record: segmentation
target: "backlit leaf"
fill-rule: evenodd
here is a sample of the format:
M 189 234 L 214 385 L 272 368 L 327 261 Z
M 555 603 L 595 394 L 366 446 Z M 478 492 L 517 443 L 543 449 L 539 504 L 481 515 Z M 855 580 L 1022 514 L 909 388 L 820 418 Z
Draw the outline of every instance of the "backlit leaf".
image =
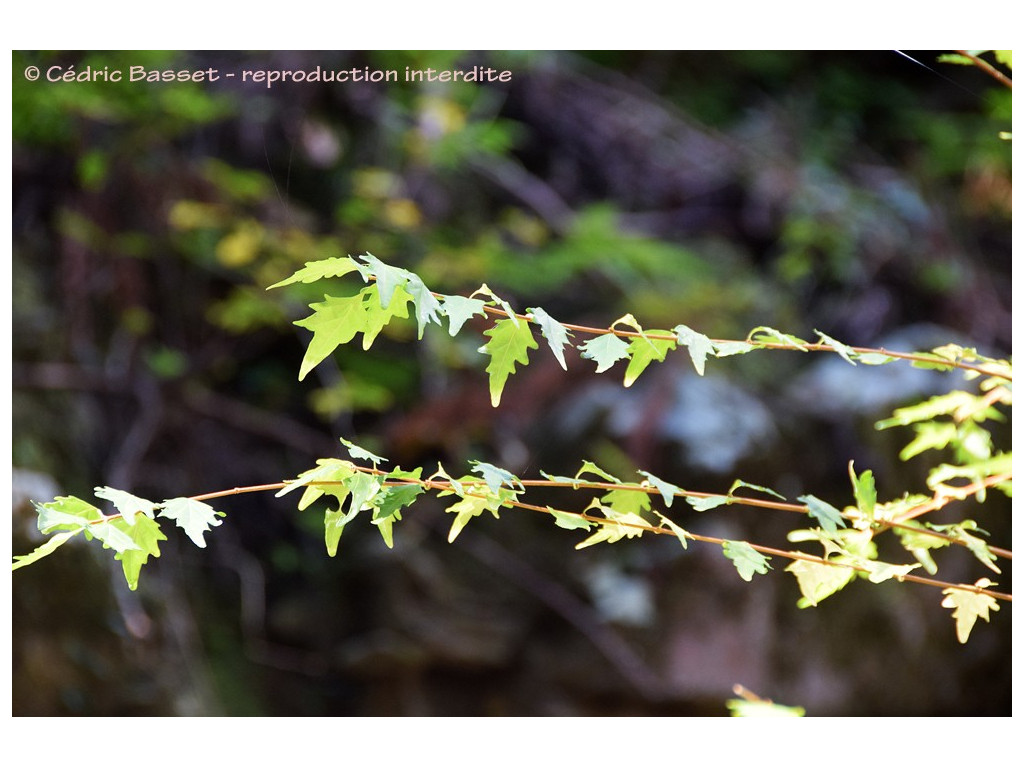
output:
M 481 475 L 488 486 L 493 493 L 497 493 L 503 484 L 513 488 L 517 486 L 523 490 L 522 484 L 518 478 L 510 472 L 506 470 L 485 462 L 474 460 L 470 462 L 473 466 L 471 471 L 475 472 Z
M 849 472 L 858 509 L 867 520 L 873 520 L 877 500 L 877 496 L 873 474 L 870 470 L 866 470 L 858 476 L 855 472 L 852 460 L 849 464 Z
M 115 555 L 115 559 L 121 561 L 124 575 L 130 590 L 136 590 L 142 566 L 146 564 L 150 556 L 159 557 L 159 549 L 158 542 L 166 539 L 157 522 L 142 514 L 142 516 L 136 516 L 134 525 L 129 526 L 124 520 L 120 521 L 127 528 L 127 532 L 136 544 L 137 548 L 123 551 Z
M 998 611 L 1000 607 L 995 599 L 988 595 L 951 587 L 942 591 L 946 596 L 940 605 L 953 609 L 953 616 L 956 622 L 956 629 L 958 641 L 962 644 L 966 643 L 978 617 L 989 622 L 989 611 Z M 981 578 L 974 585 L 978 587 L 985 588 L 995 585 L 986 578 Z
M 14 556 L 13 561 L 12 570 L 16 570 L 24 566 L 29 565 L 52 553 L 52 552 L 82 531 L 78 530 L 73 530 L 59 533 L 53 536 L 30 553 L 26 555 L 18 556 Z
M 528 323 L 515 324 L 510 318 L 498 321 L 492 328 L 483 333 L 491 339 L 479 350 L 490 356 L 491 360 L 486 370 L 489 375 L 489 384 L 492 406 L 497 407 L 508 376 L 515 372 L 515 363 L 528 364 L 528 350 L 539 348 Z
M 797 605 L 802 608 L 816 606 L 823 600 L 839 591 L 854 579 L 855 573 L 851 568 L 843 566 L 834 566 L 800 559 L 791 563 L 785 570 L 794 574 L 797 580 L 802 596 Z
M 853 358 L 858 354 L 851 347 L 836 340 L 820 331 L 814 330 L 819 336 L 820 342 L 829 346 L 845 360 L 852 365 L 856 365 Z
M 206 503 L 189 498 L 179 497 L 162 502 L 161 509 L 158 516 L 174 520 L 178 526 L 183 529 L 189 537 L 198 547 L 205 548 L 204 534 L 213 527 L 221 525 L 222 521 L 216 518 L 224 516 Z
M 624 378 L 624 387 L 630 387 L 639 376 L 653 361 L 663 362 L 668 352 L 676 348 L 676 342 L 672 340 L 643 337 L 633 339 L 628 346 L 630 361 L 627 367 Z M 666 334 L 668 331 L 657 330 L 649 332 L 655 334 Z
M 558 510 L 548 507 L 548 511 L 553 517 L 558 527 L 570 530 L 579 529 L 590 530 L 593 524 L 592 522 L 587 520 L 579 515 Z
M 129 493 L 108 487 L 96 487 L 93 492 L 98 497 L 112 502 L 126 522 L 130 525 L 134 523 L 135 515 L 140 512 L 152 519 L 155 515 L 156 503 L 136 496 Z
M 294 283 L 312 283 L 325 278 L 340 277 L 357 269 L 356 264 L 350 256 L 344 257 L 333 257 L 322 260 L 306 262 L 305 266 L 286 279 L 269 286 L 267 290 Z
M 353 459 L 369 461 L 375 465 L 387 460 L 355 444 L 341 436 L 340 441 L 346 448 L 349 454 Z

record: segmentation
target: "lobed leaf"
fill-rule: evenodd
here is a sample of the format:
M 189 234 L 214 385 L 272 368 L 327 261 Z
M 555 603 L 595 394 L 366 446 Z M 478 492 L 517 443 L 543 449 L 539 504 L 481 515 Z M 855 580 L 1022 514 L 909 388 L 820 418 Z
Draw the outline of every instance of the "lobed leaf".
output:
M 705 362 L 708 355 L 716 355 L 716 345 L 706 336 L 684 325 L 680 324 L 673 329 L 676 335 L 678 343 L 687 347 L 692 362 L 698 374 L 704 376 Z
M 306 262 L 304 267 L 285 279 L 268 287 L 268 290 L 294 283 L 312 283 L 325 278 L 330 278 L 343 276 L 357 269 L 357 265 L 349 255 L 345 257 L 333 257 L 316 261 Z
M 723 554 L 732 561 L 740 576 L 746 581 L 751 581 L 754 573 L 765 574 L 771 567 L 769 563 L 770 558 L 757 551 L 748 543 L 744 541 L 726 541 L 722 543 Z
M 838 509 L 816 497 L 809 495 L 799 496 L 797 500 L 807 505 L 809 515 L 818 521 L 822 528 L 828 532 L 835 532 L 838 528 L 846 527 L 842 514 Z
M 527 308 L 533 319 L 541 328 L 542 333 L 563 370 L 567 370 L 567 365 L 565 360 L 563 348 L 569 344 L 570 333 L 562 324 L 552 318 L 546 311 L 539 307 Z
M 619 360 L 629 357 L 629 345 L 612 332 L 589 339 L 577 348 L 581 350 L 581 356 L 585 359 L 594 360 L 597 364 L 596 373 L 602 373 L 610 368 Z
M 946 596 L 942 601 L 941 606 L 953 609 L 953 616 L 956 622 L 956 629 L 958 641 L 962 644 L 966 643 L 978 618 L 989 621 L 989 611 L 999 611 L 999 606 L 996 600 L 991 596 L 953 587 L 942 590 Z M 985 588 L 995 585 L 986 578 L 981 578 L 974 585 L 978 587 Z
M 222 521 L 216 518 L 225 516 L 205 503 L 191 498 L 179 497 L 162 502 L 161 509 L 158 516 L 174 520 L 178 527 L 182 528 L 193 542 L 200 548 L 206 548 L 204 534 L 213 527 L 221 525 Z
M 529 363 L 528 350 L 539 348 L 528 323 L 517 324 L 514 318 L 500 320 L 490 329 L 483 333 L 491 339 L 479 350 L 492 358 L 486 370 L 489 375 L 489 384 L 492 406 L 497 407 L 500 402 L 502 392 L 509 375 L 514 374 L 516 362 L 525 366 Z

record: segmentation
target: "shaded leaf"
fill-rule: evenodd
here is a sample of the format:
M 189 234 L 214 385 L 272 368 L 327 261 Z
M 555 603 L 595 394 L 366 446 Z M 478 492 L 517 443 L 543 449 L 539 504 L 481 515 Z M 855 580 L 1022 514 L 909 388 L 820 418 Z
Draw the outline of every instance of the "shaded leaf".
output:
M 853 358 L 857 356 L 857 352 L 847 345 L 834 339 L 820 331 L 815 330 L 820 339 L 820 342 L 829 346 L 850 364 L 855 366 L 856 364 Z
M 722 543 L 723 554 L 732 561 L 740 576 L 746 581 L 751 581 L 754 573 L 765 574 L 770 569 L 769 558 L 756 550 L 748 543 L 744 541 L 726 541 Z
M 585 359 L 594 360 L 597 364 L 596 373 L 601 373 L 609 369 L 619 360 L 629 357 L 629 345 L 612 332 L 591 338 L 578 347 L 581 351 L 581 356 Z
M 822 528 L 829 532 L 834 532 L 839 528 L 846 527 L 842 514 L 838 509 L 810 494 L 798 497 L 797 500 L 807 505 L 809 515 L 818 521 Z
M 560 323 L 552 318 L 546 311 L 539 307 L 534 307 L 526 310 L 532 315 L 533 319 L 541 328 L 542 333 L 563 370 L 567 370 L 567 365 L 565 360 L 563 348 L 570 343 L 568 330 Z
M 716 347 L 708 337 L 681 324 L 673 329 L 676 334 L 678 343 L 687 347 L 692 362 L 698 374 L 704 376 L 705 364 L 707 356 L 716 354 Z

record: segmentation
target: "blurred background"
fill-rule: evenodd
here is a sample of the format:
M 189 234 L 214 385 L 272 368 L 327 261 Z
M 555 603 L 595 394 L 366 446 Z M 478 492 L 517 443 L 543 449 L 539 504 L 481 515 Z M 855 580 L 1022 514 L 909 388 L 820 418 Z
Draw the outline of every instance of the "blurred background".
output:
M 813 339 L 815 328 L 849 344 L 913 350 L 956 341 L 1002 357 L 1011 349 L 1010 142 L 1010 92 L 977 70 L 936 63 L 938 53 L 814 52 L 112 52 L 14 52 L 13 104 L 13 551 L 20 555 L 40 544 L 31 503 L 110 485 L 155 500 L 293 478 L 321 457 L 342 456 L 341 435 L 405 467 L 442 465 L 457 477 L 477 458 L 527 477 L 575 473 L 585 458 L 626 479 L 642 468 L 687 489 L 725 493 L 736 477 L 795 497 L 809 492 L 840 507 L 852 502 L 846 464 L 873 470 L 882 500 L 922 490 L 933 455 L 902 464 L 896 455 L 912 434 L 871 426 L 899 406 L 962 385 L 962 377 L 903 366 L 853 367 L 834 356 L 770 352 L 710 361 L 699 378 L 683 351 L 648 369 L 631 389 L 572 355 L 565 373 L 544 347 L 507 384 L 499 410 L 490 407 L 479 323 L 452 338 L 435 326 L 417 343 L 415 324 L 389 326 L 368 353 L 350 344 L 297 382 L 308 333 L 292 324 L 325 294 L 358 289 L 358 280 L 264 291 L 309 260 L 367 252 L 418 273 L 434 291 L 468 294 L 485 282 L 518 310 L 540 305 L 560 321 L 603 327 L 629 311 L 648 329 L 685 324 L 715 338 L 741 338 L 761 324 Z M 961 647 L 938 588 L 858 580 L 814 609 L 797 609 L 798 589 L 784 562 L 746 584 L 718 548 L 655 536 L 575 551 L 583 532 L 559 530 L 545 516 L 513 510 L 477 519 L 450 545 L 442 501 L 422 496 L 396 526 L 393 551 L 367 523 L 348 528 L 335 559 L 324 552 L 322 506 L 297 513 L 294 499 L 265 493 L 220 499 L 226 518 L 201 551 L 174 529 L 131 593 L 109 551 L 76 542 L 13 577 L 13 714 L 28 715 L 724 715 L 735 684 L 816 715 L 1009 715 L 1011 606 L 1006 604 Z M 29 82 L 19 75 L 28 66 L 102 70 L 381 70 L 493 68 L 512 72 L 508 83 L 275 83 Z M 673 506 L 674 519 L 692 532 L 788 548 L 789 515 L 729 506 L 701 513 Z M 1009 502 L 993 495 L 987 504 L 953 503 L 934 522 L 975 519 L 997 545 L 1010 546 Z M 942 579 L 971 582 L 989 573 L 961 547 L 935 552 Z M 590 498 L 553 492 L 526 500 L 581 510 Z M 996 580 L 1009 592 L 1009 562 Z

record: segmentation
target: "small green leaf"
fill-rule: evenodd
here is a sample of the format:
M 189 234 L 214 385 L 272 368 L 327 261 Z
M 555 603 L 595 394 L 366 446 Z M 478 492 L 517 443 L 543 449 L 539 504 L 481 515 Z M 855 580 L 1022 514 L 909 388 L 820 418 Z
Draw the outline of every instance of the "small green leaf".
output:
M 498 407 L 507 378 L 515 372 L 515 366 L 517 362 L 525 366 L 529 362 L 528 349 L 537 349 L 538 345 L 528 323 L 517 324 L 513 319 L 498 320 L 492 328 L 483 333 L 491 339 L 479 350 L 492 358 L 486 370 L 489 375 L 489 384 L 492 407 Z
M 404 286 L 408 281 L 410 273 L 403 269 L 391 267 L 369 253 L 359 257 L 370 267 L 365 271 L 360 270 L 366 277 L 366 272 L 373 275 L 376 281 L 380 309 L 387 309 L 397 289 Z
M 873 520 L 877 500 L 877 496 L 873 474 L 869 469 L 857 476 L 852 460 L 849 464 L 849 472 L 858 509 L 867 520 Z
M 725 341 L 715 343 L 715 355 L 720 358 L 730 356 L 744 354 L 759 348 L 758 346 L 747 342 L 739 341 Z
M 664 361 L 668 352 L 676 348 L 676 342 L 672 340 L 645 337 L 639 338 L 634 338 L 628 346 L 630 360 L 624 376 L 624 387 L 630 387 L 644 370 L 654 361 L 660 362 Z M 651 334 L 666 334 L 668 331 L 652 330 Z
M 357 266 L 350 256 L 344 257 L 334 257 L 317 261 L 306 262 L 305 267 L 295 272 L 292 276 L 272 285 L 267 288 L 268 290 L 294 283 L 312 283 L 325 278 L 339 277 L 356 270 Z
M 856 351 L 847 345 L 836 340 L 820 331 L 815 330 L 820 339 L 820 342 L 830 347 L 845 360 L 852 365 L 856 365 L 853 358 L 857 356 Z
M 349 454 L 353 459 L 369 461 L 376 465 L 387 460 L 355 444 L 341 436 L 340 441 L 346 448 Z
M 716 347 L 708 337 L 681 324 L 674 327 L 678 343 L 687 347 L 690 357 L 698 375 L 704 376 L 706 357 L 710 355 L 716 355 Z
M 642 518 L 636 515 L 628 513 L 621 513 L 611 508 L 603 506 L 595 499 L 587 509 L 597 508 L 609 520 L 596 523 L 598 530 L 588 538 L 576 545 L 575 549 L 579 550 L 602 542 L 613 543 L 625 538 L 633 538 L 640 537 L 648 523 Z
M 953 616 L 956 622 L 956 629 L 958 641 L 962 644 L 966 643 L 978 617 L 989 622 L 989 611 L 998 611 L 1000 607 L 995 599 L 988 595 L 951 587 L 942 591 L 946 596 L 941 603 L 942 607 L 953 608 Z M 985 588 L 996 585 L 985 578 L 981 578 L 975 583 L 976 587 Z
M 706 511 L 724 505 L 733 504 L 733 500 L 729 496 L 717 495 L 712 495 L 704 497 L 689 496 L 685 497 L 688 504 L 698 511 Z
M 665 503 L 666 507 L 671 507 L 673 500 L 677 494 L 682 495 L 684 490 L 675 485 L 667 482 L 646 471 L 639 471 L 640 474 L 646 477 L 650 484 L 654 486 L 660 493 Z
M 142 566 L 146 564 L 150 556 L 159 557 L 159 549 L 158 542 L 166 539 L 157 522 L 144 515 L 136 516 L 134 525 L 129 526 L 124 520 L 119 521 L 122 525 L 127 527 L 127 532 L 137 544 L 137 548 L 123 551 L 115 555 L 115 559 L 121 561 L 124 575 L 128 586 L 130 590 L 136 590 Z
M 504 484 L 512 488 L 518 487 L 525 490 L 518 477 L 506 470 L 495 466 L 489 463 L 473 460 L 469 463 L 473 465 L 471 471 L 475 472 L 481 475 L 488 486 L 492 493 L 498 493 L 500 486 Z
M 213 527 L 221 525 L 223 521 L 216 519 L 223 516 L 206 503 L 189 498 L 179 497 L 162 502 L 162 508 L 158 516 L 174 520 L 178 527 L 182 528 L 193 542 L 200 548 L 206 548 L 204 534 Z
M 310 304 L 315 313 L 302 320 L 295 321 L 295 325 L 313 331 L 314 335 L 308 346 L 300 367 L 299 380 L 303 380 L 309 371 L 329 356 L 339 345 L 347 343 L 353 339 L 357 333 L 362 332 L 365 326 L 364 295 L 362 293 L 349 297 L 333 297 L 325 294 L 324 302 Z
M 486 317 L 485 304 L 483 300 L 454 295 L 442 297 L 440 312 L 449 318 L 449 332 L 452 337 L 456 336 L 466 321 L 473 316 L 481 316 Z
M 767 344 L 780 345 L 806 352 L 808 342 L 792 335 L 783 333 L 773 328 L 765 326 L 760 326 L 755 328 L 748 334 L 747 341 L 754 344 Z
M 730 699 L 725 702 L 733 717 L 804 717 L 806 713 L 804 707 L 794 707 L 781 705 L 766 701 L 750 701 L 743 699 Z
M 570 333 L 562 324 L 552 318 L 546 311 L 539 307 L 527 308 L 533 319 L 541 328 L 544 337 L 563 370 L 567 370 L 567 365 L 565 360 L 563 348 L 570 343 L 569 339 Z
M 732 561 L 740 576 L 746 581 L 751 581 L 754 573 L 765 574 L 772 567 L 768 564 L 770 559 L 753 548 L 749 543 L 742 541 L 725 541 L 722 545 L 724 555 Z
M 420 277 L 412 273 L 408 273 L 410 278 L 404 287 L 413 300 L 418 326 L 418 338 L 422 339 L 426 325 L 432 322 L 441 324 L 438 314 L 441 310 L 441 304 L 425 285 Z
M 71 530 L 62 532 L 53 536 L 30 553 L 26 555 L 18 556 L 14 556 L 13 561 L 12 570 L 16 570 L 20 568 L 31 564 L 50 554 L 69 540 L 82 531 L 78 530 Z
M 613 333 L 607 333 L 588 340 L 577 348 L 581 350 L 581 356 L 585 359 L 594 360 L 597 364 L 596 373 L 601 373 L 609 369 L 619 360 L 629 357 L 629 345 Z
M 601 497 L 601 501 L 618 512 L 638 515 L 642 512 L 649 511 L 651 507 L 650 495 L 646 492 L 637 490 L 619 488 L 610 491 Z
M 123 518 L 111 518 L 106 522 L 92 524 L 83 531 L 87 538 L 92 537 L 102 542 L 105 548 L 113 549 L 118 553 L 122 553 L 128 550 L 135 550 L 140 549 L 131 536 L 123 530 L 121 526 L 128 527 Z
M 838 509 L 810 494 L 798 497 L 797 500 L 807 505 L 809 515 L 818 521 L 824 530 L 831 533 L 840 528 L 846 527 L 842 514 Z
M 800 559 L 791 563 L 785 570 L 794 574 L 797 579 L 802 596 L 797 605 L 802 608 L 816 606 L 825 599 L 840 590 L 853 580 L 856 572 L 847 566 L 830 565 Z
M 100 520 L 104 517 L 100 510 L 91 504 L 74 496 L 58 497 L 53 501 L 43 504 L 34 503 L 37 513 L 37 528 L 42 533 L 50 533 L 57 530 L 66 531 L 71 530 L 75 531 L 84 529 L 93 521 Z
M 899 565 L 886 563 L 874 560 L 861 560 L 856 563 L 867 570 L 867 578 L 873 583 L 879 583 L 894 578 L 900 581 L 911 571 L 922 566 L 918 564 Z
M 680 542 L 683 549 L 687 549 L 690 534 L 667 517 L 658 512 L 655 512 L 658 516 L 663 525 L 667 526 L 676 536 Z
M 730 496 L 734 496 L 736 490 L 742 488 L 746 488 L 764 493 L 775 497 L 783 501 L 787 500 L 784 496 L 773 490 L 763 486 L 751 484 L 737 478 L 730 488 L 728 494 Z
M 549 505 L 548 511 L 553 517 L 557 526 L 564 529 L 570 530 L 579 529 L 590 530 L 593 524 L 578 514 L 570 513 L 553 509 Z
M 583 474 L 593 474 L 606 480 L 613 483 L 622 484 L 621 480 L 600 468 L 596 464 L 589 460 L 585 460 L 574 478 L 578 481 Z

